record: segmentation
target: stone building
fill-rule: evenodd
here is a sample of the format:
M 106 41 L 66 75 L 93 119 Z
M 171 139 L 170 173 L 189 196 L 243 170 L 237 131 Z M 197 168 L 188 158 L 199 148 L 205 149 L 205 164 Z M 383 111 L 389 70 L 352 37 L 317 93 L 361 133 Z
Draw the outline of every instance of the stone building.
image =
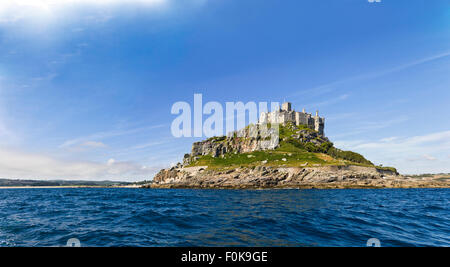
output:
M 281 109 L 278 109 L 271 112 L 262 112 L 259 119 L 259 123 L 275 123 L 284 124 L 290 122 L 298 126 L 300 125 L 304 125 L 312 129 L 317 131 L 320 135 L 324 136 L 324 132 L 325 118 L 320 117 L 317 110 L 315 116 L 309 113 L 306 113 L 304 108 L 302 112 L 298 112 L 292 109 L 290 102 L 286 102 L 282 104 Z

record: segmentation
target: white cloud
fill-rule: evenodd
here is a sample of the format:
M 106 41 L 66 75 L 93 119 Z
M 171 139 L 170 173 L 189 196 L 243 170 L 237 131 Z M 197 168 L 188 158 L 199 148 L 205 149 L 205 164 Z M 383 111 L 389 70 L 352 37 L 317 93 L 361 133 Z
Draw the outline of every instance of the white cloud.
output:
M 9 143 L 17 141 L 18 137 L 10 130 L 0 118 L 0 138 L 2 139 L 0 142 L 3 143 L 6 141 Z
M 108 166 L 111 166 L 116 162 L 114 158 L 113 160 L 112 158 L 108 160 L 107 163 Z
M 436 158 L 428 154 L 424 154 L 423 157 L 424 158 L 427 160 L 433 161 L 438 160 Z
M 84 147 L 93 148 L 103 148 L 107 147 L 104 143 L 100 142 L 92 141 L 87 141 L 85 142 L 80 144 L 80 146 Z
M 136 150 L 143 149 L 156 146 L 158 145 L 165 144 L 168 142 L 166 141 L 153 141 L 155 142 L 151 142 L 137 145 L 130 148 L 132 150 Z
M 159 168 L 150 167 L 131 162 L 123 162 L 110 159 L 106 163 L 86 161 L 67 161 L 54 158 L 49 156 L 6 149 L 0 149 L 0 177 L 5 178 L 38 179 L 76 179 L 99 180 L 109 179 L 109 180 L 132 181 L 137 181 L 147 179 L 151 179 L 155 173 Z
M 365 132 L 372 132 L 380 129 L 387 128 L 393 125 L 397 125 L 403 122 L 409 121 L 409 117 L 405 116 L 401 116 L 399 117 L 393 118 L 388 120 L 376 121 L 365 121 L 360 124 L 361 125 L 357 127 L 356 126 L 354 130 L 350 131 L 340 134 L 334 135 L 335 138 L 339 138 L 356 135 L 359 135 Z M 385 142 L 386 138 L 379 140 Z M 394 138 L 395 140 L 395 137 L 389 137 L 390 139 Z
M 154 5 L 163 4 L 167 2 L 167 0 L 2 0 L 0 3 L 0 11 L 16 11 L 20 9 L 32 8 L 38 11 L 40 10 L 49 11 L 53 9 L 64 7 L 72 7 L 78 5 L 105 6 L 106 5 L 131 4 Z
M 153 125 L 144 127 L 128 129 L 123 129 L 107 131 L 94 133 L 90 135 L 76 138 L 65 141 L 64 143 L 59 146 L 59 148 L 65 148 L 81 144 L 88 142 L 92 142 L 98 140 L 114 137 L 121 136 L 129 135 L 145 131 L 149 131 L 153 129 L 158 129 L 166 126 L 168 125 L 162 124 L 158 125 Z
M 69 146 L 65 147 L 68 151 L 73 152 L 83 152 L 92 150 L 108 148 L 108 146 L 102 142 L 96 141 L 81 141 L 83 142 L 73 144 Z
M 445 131 L 424 135 L 405 138 L 395 137 L 389 137 L 376 141 L 354 140 L 348 140 L 336 141 L 335 145 L 340 148 L 355 151 L 360 153 L 376 163 L 381 163 L 384 165 L 392 165 L 404 173 L 448 172 L 450 172 L 450 158 L 447 156 L 450 150 L 450 131 Z
M 350 83 L 361 81 L 373 79 L 394 73 L 401 71 L 423 64 L 435 61 L 440 59 L 445 58 L 450 56 L 450 51 L 445 51 L 440 53 L 418 59 L 382 70 L 362 74 L 350 77 L 345 78 L 310 88 L 303 89 L 293 94 L 292 97 L 299 96 L 312 95 L 317 96 L 330 93 L 338 88 Z M 353 90 L 345 90 L 349 92 Z
M 386 137 L 388 138 L 383 138 L 379 141 L 384 142 L 390 142 L 395 140 L 399 138 L 397 137 Z
M 87 7 L 93 8 L 118 7 L 124 5 L 139 5 L 143 7 L 159 7 L 163 6 L 169 2 L 169 0 L 0 0 L 0 23 L 13 23 L 23 19 L 32 20 L 38 19 L 42 21 L 45 20 L 47 21 L 53 17 L 62 13 L 70 12 L 78 8 Z
M 344 94 L 337 97 L 328 99 L 320 102 L 314 103 L 312 103 L 305 106 L 308 108 L 315 108 L 329 105 L 344 101 L 348 99 L 349 98 L 349 94 Z
M 350 147 L 354 149 L 365 149 L 369 148 L 380 149 L 394 149 L 398 151 L 409 152 L 407 151 L 415 150 L 418 148 L 425 149 L 429 149 L 431 148 L 441 150 L 445 150 L 449 151 L 450 147 L 450 131 L 440 132 L 431 134 L 406 138 L 392 137 L 384 138 L 378 141 L 373 142 L 369 142 L 359 141 L 353 140 L 349 142 L 347 141 L 338 141 L 335 143 L 345 147 Z

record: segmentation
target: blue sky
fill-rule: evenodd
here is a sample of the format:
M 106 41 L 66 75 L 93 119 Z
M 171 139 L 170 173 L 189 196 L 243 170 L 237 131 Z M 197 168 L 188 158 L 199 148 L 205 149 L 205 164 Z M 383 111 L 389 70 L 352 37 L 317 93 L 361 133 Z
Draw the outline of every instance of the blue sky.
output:
M 196 139 L 171 137 L 170 125 L 175 116 L 170 113 L 171 105 L 178 101 L 193 102 L 193 93 L 202 93 L 205 101 L 291 101 L 295 108 L 314 112 L 317 108 L 326 119 L 325 133 L 338 147 L 360 152 L 375 163 L 394 166 L 404 173 L 450 172 L 450 3 L 445 0 L 382 0 L 379 4 L 362 0 L 326 0 L 322 1 L 274 0 L 139 0 L 100 0 L 36 0 L 8 1 L 0 3 L 0 177 L 54 179 L 108 179 L 133 181 L 151 178 L 157 170 L 181 160 Z

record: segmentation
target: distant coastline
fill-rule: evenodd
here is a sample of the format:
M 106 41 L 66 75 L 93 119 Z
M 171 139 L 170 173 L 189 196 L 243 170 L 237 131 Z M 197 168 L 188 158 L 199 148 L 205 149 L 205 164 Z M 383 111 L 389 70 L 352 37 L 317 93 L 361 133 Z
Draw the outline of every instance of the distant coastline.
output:
M 106 189 L 123 188 L 141 188 L 141 186 L 139 185 L 124 185 L 120 186 L 0 186 L 0 190 L 5 189 L 63 189 L 67 188 L 67 189 L 90 188 L 102 188 Z
M 137 186 L 138 183 L 125 182 L 121 181 L 107 181 L 109 180 L 101 181 L 95 181 L 73 180 L 46 180 L 12 179 L 4 179 L 0 179 L 0 189 L 25 188 L 92 188 L 100 188 L 129 187 Z

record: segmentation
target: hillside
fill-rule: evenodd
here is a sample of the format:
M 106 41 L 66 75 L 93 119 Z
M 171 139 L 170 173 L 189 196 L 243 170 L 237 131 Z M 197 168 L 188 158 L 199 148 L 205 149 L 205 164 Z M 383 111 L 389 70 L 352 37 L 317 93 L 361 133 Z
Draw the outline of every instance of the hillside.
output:
M 313 130 L 302 125 L 298 126 L 288 122 L 286 125 L 279 125 L 279 144 L 274 150 L 259 150 L 244 152 L 242 150 L 242 144 L 250 143 L 247 137 L 241 138 L 235 136 L 229 137 L 214 137 L 202 142 L 194 144 L 192 153 L 185 156 L 185 167 L 207 166 L 211 169 L 231 169 L 239 167 L 252 167 L 259 166 L 282 167 L 308 167 L 331 166 L 346 166 L 353 165 L 369 167 L 374 167 L 385 170 L 389 170 L 396 172 L 395 168 L 383 167 L 377 167 L 371 162 L 359 154 L 351 151 L 344 151 L 334 147 L 333 143 Z M 214 153 L 214 147 L 232 147 L 231 151 L 218 155 Z M 205 145 L 209 150 L 204 151 L 207 155 L 198 155 L 194 152 L 198 149 L 199 144 Z M 229 145 L 237 143 L 238 146 Z M 227 142 L 228 145 L 222 145 Z M 249 126 L 245 128 L 248 130 Z

